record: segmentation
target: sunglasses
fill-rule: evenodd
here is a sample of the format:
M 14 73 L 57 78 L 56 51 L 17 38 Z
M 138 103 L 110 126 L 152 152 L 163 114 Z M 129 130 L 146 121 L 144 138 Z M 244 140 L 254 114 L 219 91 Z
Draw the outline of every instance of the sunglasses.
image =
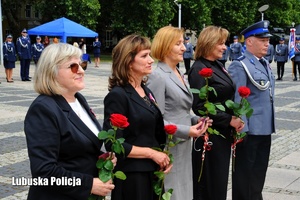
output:
M 84 71 L 85 69 L 86 71 L 87 66 L 87 62 L 85 61 L 83 62 L 79 63 L 81 64 L 75 63 L 69 64 L 71 65 L 67 68 L 70 68 L 73 73 L 77 73 L 80 65 Z

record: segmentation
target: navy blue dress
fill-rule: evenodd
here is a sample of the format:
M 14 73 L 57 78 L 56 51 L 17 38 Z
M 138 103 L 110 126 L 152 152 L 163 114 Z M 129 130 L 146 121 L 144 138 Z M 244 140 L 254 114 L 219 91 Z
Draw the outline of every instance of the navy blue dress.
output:
M 4 67 L 7 69 L 15 68 L 16 56 L 16 50 L 15 46 L 13 42 L 4 42 L 3 45 L 4 64 Z

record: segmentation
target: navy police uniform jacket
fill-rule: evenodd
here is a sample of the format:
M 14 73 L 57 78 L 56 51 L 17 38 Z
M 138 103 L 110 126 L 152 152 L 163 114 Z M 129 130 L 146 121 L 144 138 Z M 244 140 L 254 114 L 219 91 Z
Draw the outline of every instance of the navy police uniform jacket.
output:
M 93 43 L 93 53 L 96 54 L 100 54 L 100 52 L 101 42 L 99 41 L 96 42 L 95 40 Z
M 288 58 L 288 46 L 285 44 L 277 44 L 275 50 L 275 54 L 274 61 L 277 62 L 287 62 Z
M 296 59 L 293 61 L 297 62 L 300 62 L 300 43 L 296 43 L 295 46 L 295 55 L 294 59 Z
M 16 60 L 16 51 L 14 43 L 10 42 L 4 42 L 3 45 L 3 49 L 4 61 L 15 62 Z
M 183 55 L 184 59 L 193 59 L 193 47 L 191 43 L 186 43 L 184 44 L 186 48 L 186 50 Z
M 243 56 L 242 56 L 237 60 L 233 61 L 229 66 L 228 71 L 235 83 L 238 88 L 242 86 L 246 86 L 250 89 L 251 93 L 247 99 L 252 107 L 255 109 L 252 115 L 249 119 L 243 117 L 244 123 L 245 121 L 245 126 L 242 132 L 246 132 L 250 135 L 269 135 L 275 132 L 275 122 L 274 99 L 274 94 L 275 78 L 271 70 L 269 63 L 265 60 L 268 66 L 264 67 L 255 56 L 246 50 Z M 258 89 L 250 80 L 242 64 L 246 66 L 253 79 L 257 83 L 261 86 L 265 86 L 269 82 L 269 86 L 264 90 Z M 241 98 L 237 91 L 235 97 L 235 102 L 240 102 Z
M 237 42 L 238 43 L 232 43 L 230 46 L 230 54 L 229 56 L 231 60 L 235 60 L 236 59 L 242 55 L 242 51 L 243 47 L 242 47 L 241 43 Z
M 17 41 L 16 46 L 17 44 L 17 51 L 20 59 L 30 59 L 32 58 L 31 53 L 31 42 L 29 37 L 22 37 L 22 36 L 18 38 Z
M 266 56 L 264 58 L 268 61 L 269 61 L 270 64 L 273 60 L 274 54 L 274 46 L 271 44 L 269 44 Z
M 39 59 L 41 54 L 44 49 L 44 45 L 41 43 L 35 43 L 34 45 L 33 43 L 31 50 L 32 50 L 32 54 L 33 60 L 37 62 Z

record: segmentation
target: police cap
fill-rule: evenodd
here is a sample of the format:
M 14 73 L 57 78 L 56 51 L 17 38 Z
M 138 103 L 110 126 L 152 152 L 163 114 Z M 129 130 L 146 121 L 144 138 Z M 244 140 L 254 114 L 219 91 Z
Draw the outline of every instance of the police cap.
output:
M 268 38 L 272 36 L 269 32 L 268 28 L 269 24 L 269 21 L 267 20 L 263 20 L 265 21 L 260 21 L 253 24 L 242 31 L 241 34 L 245 36 L 244 37 L 245 39 L 251 36 L 253 36 L 263 38 L 267 37 Z
M 39 35 L 35 38 L 37 39 L 41 39 L 41 37 Z
M 300 37 L 296 37 L 296 40 L 300 40 Z
M 22 33 L 27 33 L 27 31 L 25 27 L 22 31 Z
M 12 38 L 12 35 L 10 33 L 9 36 L 8 34 L 6 38 Z
M 284 41 L 286 39 L 282 37 L 282 38 L 279 39 L 279 41 Z
M 189 40 L 190 38 L 189 37 L 185 37 L 185 40 Z
M 233 39 L 238 39 L 238 36 L 234 36 Z

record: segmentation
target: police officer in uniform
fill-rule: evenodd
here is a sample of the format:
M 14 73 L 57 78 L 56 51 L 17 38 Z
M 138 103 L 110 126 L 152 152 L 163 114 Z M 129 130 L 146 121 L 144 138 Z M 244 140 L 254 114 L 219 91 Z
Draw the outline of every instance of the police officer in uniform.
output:
M 300 37 L 296 37 L 295 50 L 294 64 L 293 67 L 294 77 L 293 81 L 297 81 L 297 69 L 298 67 L 299 77 L 300 80 Z
M 277 62 L 277 72 L 278 78 L 275 80 L 282 80 L 284 73 L 284 69 L 286 61 L 287 63 L 288 57 L 288 47 L 285 43 L 284 45 L 284 38 L 280 38 L 279 44 L 277 44 L 275 48 L 275 52 L 274 61 Z
M 13 72 L 13 68 L 15 68 L 15 63 L 17 58 L 16 57 L 16 49 L 14 44 L 12 41 L 12 35 L 9 34 L 6 38 L 6 40 L 3 44 L 4 63 L 4 66 L 6 75 L 6 79 L 8 83 L 12 83 L 14 82 L 12 76 Z
M 242 48 L 243 50 L 242 44 L 238 42 L 238 36 L 234 36 L 233 39 L 234 42 L 230 45 L 230 52 L 229 57 L 231 61 L 235 60 L 242 55 Z
M 95 41 L 93 43 L 93 49 L 94 57 L 95 67 L 99 67 L 100 63 L 100 59 L 101 47 L 101 41 L 100 43 L 99 39 L 97 35 L 95 38 Z
M 265 59 L 269 61 L 269 63 L 272 63 L 274 55 L 274 46 L 273 45 L 269 43 L 269 44 L 266 56 L 264 56 Z
M 264 185 L 268 164 L 271 146 L 271 134 L 275 132 L 274 90 L 275 84 L 275 78 L 271 70 L 268 60 L 264 59 L 268 49 L 270 36 L 268 28 L 269 21 L 260 21 L 243 30 L 241 33 L 244 37 L 247 48 L 243 56 L 232 62 L 228 69 L 228 71 L 236 85 L 236 87 L 245 86 L 249 88 L 251 92 L 247 99 L 254 111 L 250 118 L 243 117 L 245 125 L 241 132 L 246 132 L 247 134 L 242 142 L 236 145 L 235 169 L 232 173 L 232 200 L 262 200 L 262 192 Z M 239 103 L 241 98 L 237 91 L 235 97 L 235 101 Z
M 185 41 L 184 44 L 186 48 L 186 50 L 183 55 L 185 68 L 185 73 L 183 74 L 187 74 L 190 69 L 191 60 L 193 59 L 193 53 L 194 55 L 193 46 L 189 41 L 190 39 L 189 37 L 185 37 Z
M 44 46 L 41 42 L 41 38 L 42 37 L 38 36 L 36 38 L 36 43 L 32 45 L 32 55 L 34 63 L 37 64 L 38 61 L 43 50 L 44 50 Z
M 20 72 L 21 80 L 24 81 L 31 81 L 29 77 L 30 62 L 32 57 L 31 56 L 31 43 L 30 39 L 27 34 L 27 30 L 25 29 L 23 29 L 21 33 L 21 35 L 17 40 L 16 44 L 17 46 L 17 50 L 20 62 Z

